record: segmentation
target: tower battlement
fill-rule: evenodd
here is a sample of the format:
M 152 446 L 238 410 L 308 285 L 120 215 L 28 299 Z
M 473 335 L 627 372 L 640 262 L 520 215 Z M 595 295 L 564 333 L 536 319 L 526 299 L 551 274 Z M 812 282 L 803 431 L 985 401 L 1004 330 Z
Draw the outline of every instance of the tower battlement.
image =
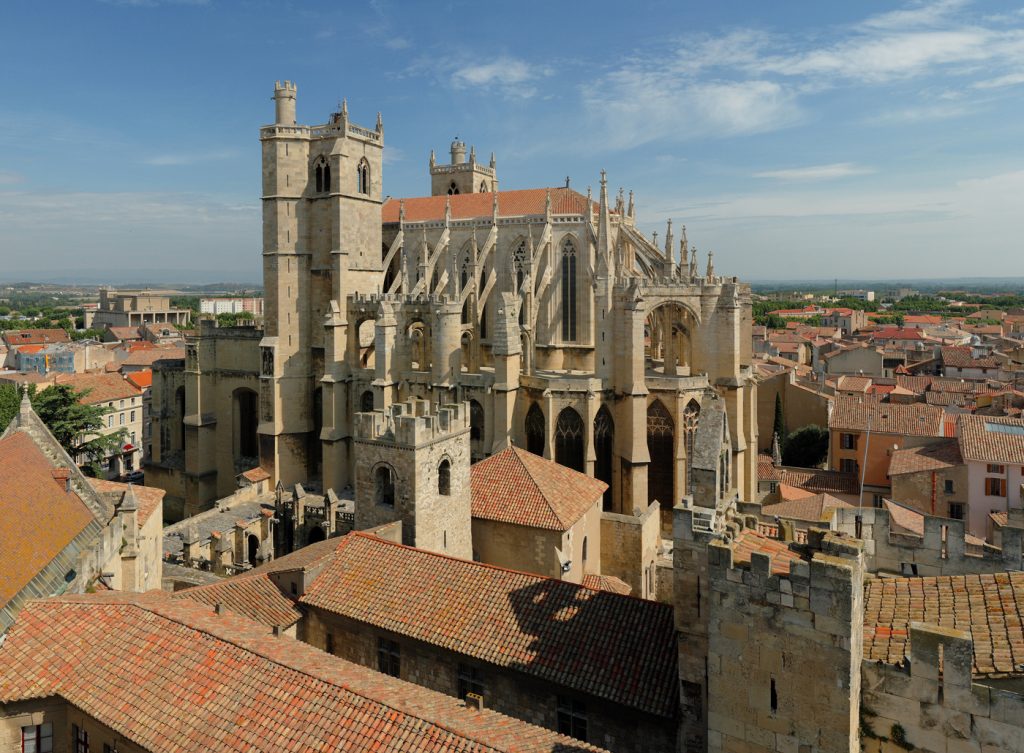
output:
M 440 406 L 435 410 L 430 401 L 415 399 L 406 402 L 394 404 L 387 409 L 355 414 L 355 437 L 360 440 L 385 442 L 391 444 L 414 447 L 455 436 L 470 431 L 469 405 L 463 403 Z
M 284 82 L 278 81 L 275 82 L 275 94 L 279 92 L 289 92 L 294 95 L 297 91 L 297 84 L 286 79 Z

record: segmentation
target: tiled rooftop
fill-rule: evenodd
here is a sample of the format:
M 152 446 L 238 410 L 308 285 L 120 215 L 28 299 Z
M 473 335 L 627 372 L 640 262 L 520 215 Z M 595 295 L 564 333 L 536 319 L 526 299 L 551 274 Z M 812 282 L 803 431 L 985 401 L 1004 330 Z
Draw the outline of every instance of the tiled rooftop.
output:
M 94 516 L 75 491 L 65 491 L 64 478 L 54 478 L 55 466 L 28 435 L 22 432 L 15 432 L 0 440 L 0 508 L 4 512 L 0 517 L 0 607 L 8 602 L 94 521 Z
M 110 494 L 116 497 L 115 506 L 119 504 L 130 485 L 138 506 L 137 517 L 139 525 L 143 525 L 160 505 L 165 495 L 165 490 L 155 487 L 149 487 L 93 478 L 89 478 L 89 483 L 98 493 Z
M 566 531 L 599 502 L 608 485 L 601 481 L 519 448 L 511 446 L 471 466 L 471 483 L 472 517 L 550 530 Z
M 916 436 L 941 436 L 943 409 L 921 404 L 890 404 L 850 397 L 837 396 L 834 401 L 834 408 L 829 417 L 829 428 L 835 430 L 867 431 L 870 418 L 871 431 L 877 433 Z
M 223 604 L 226 608 L 270 627 L 276 626 L 289 627 L 300 620 L 303 614 L 294 601 L 281 591 L 266 572 L 256 574 L 246 573 L 211 584 L 181 590 L 174 593 L 174 598 L 185 598 L 212 606 Z
M 744 529 L 737 537 L 732 545 L 734 564 L 744 564 L 749 565 L 752 553 L 756 552 L 772 555 L 772 573 L 781 575 L 790 573 L 790 562 L 801 559 L 800 555 L 790 549 L 787 543 L 766 536 L 754 530 Z
M 997 369 L 1001 366 L 998 361 L 990 356 L 974 358 L 972 354 L 972 348 L 968 346 L 948 346 L 941 349 L 942 362 L 946 366 L 957 368 L 974 368 Z
M 853 507 L 849 503 L 827 494 L 821 493 L 798 499 L 782 501 L 778 503 L 763 506 L 762 515 L 816 523 L 831 520 L 834 509 Z
M 440 221 L 445 217 L 446 205 L 450 199 L 452 220 L 492 217 L 494 193 L 474 193 L 448 196 L 436 196 L 399 199 L 392 198 L 385 202 L 381 210 L 382 222 L 386 224 L 399 222 L 400 204 L 404 203 L 406 222 Z M 547 196 L 550 190 L 552 214 L 579 215 L 585 213 L 587 206 L 586 197 L 571 189 L 561 187 L 548 189 L 543 188 L 498 192 L 499 217 L 511 217 L 544 214 Z M 598 212 L 598 205 L 592 201 L 594 213 Z
M 965 459 L 990 463 L 1024 465 L 1024 419 L 1018 418 L 970 415 L 960 415 L 958 422 L 960 452 Z
M 935 471 L 947 469 L 959 465 L 963 462 L 957 440 L 944 440 L 933 444 L 913 448 L 897 450 L 892 453 L 888 475 L 893 476 L 924 471 Z
M 582 585 L 587 588 L 625 595 L 629 595 L 632 591 L 632 587 L 617 577 L 608 575 L 585 575 Z
M 676 642 L 671 605 L 595 590 L 566 582 L 448 557 L 387 542 L 359 532 L 344 536 L 331 562 L 308 588 L 300 603 L 551 682 L 622 705 L 662 716 L 673 716 L 676 703 Z
M 0 702 L 59 696 L 135 744 L 154 753 L 189 751 L 371 751 L 375 753 L 425 751 L 448 752 L 597 750 L 585 744 L 491 711 L 468 710 L 461 701 L 336 658 L 292 638 L 272 636 L 266 627 L 230 612 L 218 615 L 206 605 L 156 592 L 135 595 L 108 592 L 34 602 L 23 610 L 0 650 Z
M 896 664 L 909 654 L 909 623 L 922 622 L 970 632 L 974 641 L 974 673 L 986 677 L 1024 676 L 1024 572 L 958 576 L 881 578 L 868 581 L 865 586 L 864 659 Z

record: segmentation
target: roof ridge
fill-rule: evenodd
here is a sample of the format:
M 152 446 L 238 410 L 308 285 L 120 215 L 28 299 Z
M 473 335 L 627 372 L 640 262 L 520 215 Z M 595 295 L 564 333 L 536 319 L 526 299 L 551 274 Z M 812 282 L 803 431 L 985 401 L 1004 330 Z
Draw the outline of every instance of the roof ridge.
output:
M 554 504 L 544 489 L 535 476 L 530 467 L 524 458 L 524 453 L 530 452 L 510 444 L 510 448 L 515 456 L 528 476 L 550 512 L 560 525 L 568 527 L 575 521 L 566 521 L 558 512 Z M 532 453 L 528 453 L 535 457 L 539 457 Z

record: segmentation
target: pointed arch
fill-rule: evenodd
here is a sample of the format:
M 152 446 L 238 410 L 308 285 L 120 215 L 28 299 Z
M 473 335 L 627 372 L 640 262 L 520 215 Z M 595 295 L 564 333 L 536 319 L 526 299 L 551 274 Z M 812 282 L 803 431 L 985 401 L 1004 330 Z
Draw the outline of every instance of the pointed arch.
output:
M 485 418 L 484 410 L 480 402 L 474 399 L 470 399 L 470 436 L 471 444 L 482 442 L 484 440 Z
M 364 195 L 370 195 L 370 181 L 371 179 L 369 161 L 365 157 L 360 160 L 357 166 L 357 192 Z
M 695 399 L 691 399 L 684 409 L 682 420 L 683 439 L 686 457 L 686 486 L 687 494 L 692 495 L 694 490 L 694 485 L 692 472 L 695 443 L 695 437 L 700 415 L 700 405 Z
M 585 428 L 584 422 L 577 411 L 570 407 L 566 407 L 559 414 L 556 422 L 554 439 L 555 447 L 555 459 L 557 463 L 580 472 L 585 472 L 584 436 Z
M 543 456 L 545 445 L 545 418 L 542 409 L 535 401 L 528 410 L 525 421 L 525 432 L 528 451 L 539 456 Z
M 438 466 L 438 494 L 444 496 L 451 496 L 451 462 L 446 456 Z
M 603 495 L 603 509 L 610 512 L 613 508 L 612 470 L 613 466 L 614 428 L 614 421 L 607 405 L 602 405 L 597 414 L 594 421 L 594 437 L 596 461 L 595 466 L 595 477 L 609 485 Z
M 563 341 L 571 342 L 577 340 L 577 314 L 578 310 L 577 301 L 577 256 L 576 245 L 571 238 L 567 238 L 562 242 L 561 289 L 561 315 L 562 321 L 561 332 Z
M 374 408 L 374 396 L 372 390 L 365 390 L 361 395 L 359 408 L 360 412 L 371 412 Z
M 647 438 L 650 463 L 648 470 L 648 502 L 658 501 L 664 509 L 671 509 L 675 502 L 674 477 L 675 468 L 674 445 L 675 426 L 671 415 L 662 402 L 656 399 L 647 408 Z

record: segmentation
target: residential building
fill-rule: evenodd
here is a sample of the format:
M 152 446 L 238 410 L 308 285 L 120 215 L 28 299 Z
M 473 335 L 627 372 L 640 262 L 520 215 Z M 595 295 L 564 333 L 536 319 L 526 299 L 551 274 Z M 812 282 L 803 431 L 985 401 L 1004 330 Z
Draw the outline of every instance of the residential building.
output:
M 187 325 L 190 319 L 190 310 L 172 307 L 170 293 L 148 290 L 116 290 L 109 288 L 101 288 L 99 304 L 95 312 L 86 310 L 85 328 L 101 329 L 108 326 L 134 328 L 151 323 L 163 323 Z
M 238 314 L 245 313 L 252 314 L 254 318 L 262 318 L 264 302 L 262 297 L 237 297 L 233 298 L 200 298 L 200 313 L 216 315 L 226 313 Z
M 144 431 L 143 390 L 118 373 L 101 373 L 97 374 L 63 374 L 57 383 L 70 385 L 75 391 L 84 393 L 80 399 L 83 404 L 101 407 L 104 411 L 105 425 L 98 433 L 104 436 L 123 431 L 123 441 L 102 462 L 107 478 L 116 479 L 141 467 Z
M 1024 476 L 1024 419 L 977 415 L 962 415 L 956 420 L 960 454 L 966 466 L 966 494 L 967 510 L 964 518 L 971 533 L 982 537 L 987 532 L 989 514 L 1007 512 L 1020 494 Z

